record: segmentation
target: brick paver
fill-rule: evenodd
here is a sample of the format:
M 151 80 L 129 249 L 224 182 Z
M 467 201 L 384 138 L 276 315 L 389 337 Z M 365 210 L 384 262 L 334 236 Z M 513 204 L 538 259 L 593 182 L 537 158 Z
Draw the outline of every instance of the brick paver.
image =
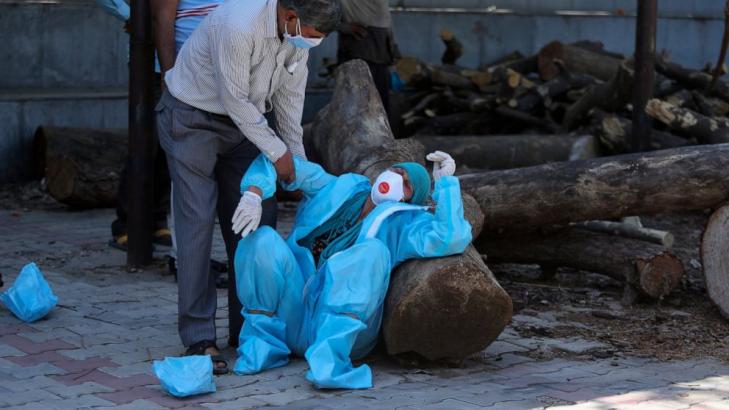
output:
M 0 307 L 0 408 L 33 409 L 119 408 L 124 409 L 239 409 L 267 407 L 294 409 L 479 409 L 521 409 L 544 408 L 595 409 L 729 409 L 729 365 L 712 358 L 670 362 L 618 355 L 608 359 L 586 360 L 584 353 L 602 346 L 597 342 L 578 339 L 523 338 L 514 326 L 507 329 L 495 343 L 457 368 L 434 367 L 407 370 L 388 358 L 375 354 L 369 360 L 375 373 L 375 388 L 362 391 L 319 391 L 305 381 L 306 361 L 295 358 L 289 366 L 252 376 L 229 375 L 216 378 L 217 393 L 183 400 L 164 394 L 151 371 L 151 361 L 183 352 L 176 331 L 176 284 L 166 273 L 163 247 L 155 254 L 159 261 L 144 271 L 129 271 L 125 266 L 125 254 L 107 247 L 108 227 L 114 212 L 107 210 L 79 212 L 20 212 L 0 211 L 0 269 L 8 287 L 22 266 L 30 261 L 38 263 L 60 300 L 56 309 L 45 319 L 32 324 L 22 324 L 5 309 Z M 535 316 L 515 315 L 514 324 L 549 327 L 559 320 L 545 313 Z M 225 347 L 227 309 L 226 290 L 219 291 L 219 344 Z M 549 350 L 566 354 L 566 358 L 538 361 L 526 356 L 525 352 Z M 214 257 L 225 260 L 222 241 L 216 232 Z M 282 214 L 281 231 L 286 231 L 291 225 L 291 211 Z M 236 351 L 227 347 L 223 352 L 233 365 Z

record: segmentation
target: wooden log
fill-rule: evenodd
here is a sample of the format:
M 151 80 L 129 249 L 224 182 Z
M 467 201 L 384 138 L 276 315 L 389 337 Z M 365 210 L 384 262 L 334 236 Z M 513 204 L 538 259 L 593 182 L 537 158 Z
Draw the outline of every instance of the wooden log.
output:
M 646 113 L 651 117 L 663 123 L 676 132 L 682 135 L 695 139 L 704 144 L 716 144 L 729 142 L 729 120 L 722 118 L 710 118 L 691 110 L 675 106 L 665 101 L 657 99 L 651 99 L 646 106 Z
M 723 100 L 717 98 L 704 96 L 704 94 L 695 90 L 692 93 L 697 111 L 708 117 L 723 117 L 729 115 L 729 103 Z
M 61 203 L 80 208 L 112 207 L 116 205 L 121 171 L 127 156 L 128 138 L 126 129 L 100 129 L 49 127 L 38 127 L 34 137 L 35 160 L 39 172 L 46 177 L 49 194 Z
M 510 101 L 508 105 L 511 108 L 526 112 L 530 112 L 540 105 L 544 105 L 545 107 L 549 107 L 554 104 L 554 100 L 560 98 L 572 89 L 580 89 L 595 84 L 596 80 L 592 77 L 587 75 L 581 74 L 572 75 L 568 73 L 556 77 L 540 85 L 528 90 L 520 96 Z
M 427 260 L 413 260 L 398 268 L 392 280 L 386 302 L 386 311 L 383 323 L 383 332 L 388 354 L 415 352 L 430 360 L 449 358 L 463 359 L 466 352 L 479 352 L 497 338 L 512 316 L 512 302 L 474 248 L 470 247 L 463 255 Z
M 653 243 L 669 248 L 673 246 L 675 238 L 670 232 L 653 229 L 633 224 L 623 222 L 605 221 L 599 221 L 590 221 L 573 224 L 573 226 L 593 231 L 611 234 Z
M 463 189 L 475 197 L 485 214 L 484 233 L 512 232 L 536 230 L 546 226 L 599 219 L 616 219 L 624 216 L 658 214 L 686 210 L 697 210 L 711 208 L 729 199 L 729 143 L 709 146 L 692 146 L 660 151 L 546 165 L 510 170 L 486 172 L 459 176 Z
M 451 31 L 447 29 L 443 29 L 440 34 L 440 37 L 446 47 L 446 49 L 443 54 L 441 60 L 442 64 L 456 64 L 457 60 L 463 55 L 464 49 L 462 44 L 455 36 Z
M 655 62 L 657 71 L 666 76 L 677 81 L 687 87 L 699 90 L 704 92 L 708 88 L 712 80 L 712 76 L 704 72 L 688 69 L 678 64 L 659 59 Z M 712 89 L 711 94 L 718 97 L 729 103 L 729 83 L 723 80 L 718 80 Z
M 503 330 L 511 318 L 512 310 L 511 299 L 498 283 L 473 248 L 469 247 L 465 254 L 450 257 L 408 261 L 399 266 L 393 271 L 383 319 L 383 333 L 387 351 L 391 354 L 412 352 L 431 360 L 444 359 L 460 360 L 488 346 Z M 413 140 L 394 140 L 385 120 L 385 114 L 379 99 L 373 98 L 377 93 L 366 64 L 358 59 L 341 65 L 336 72 L 336 86 L 331 103 L 318 113 L 312 127 L 312 145 L 318 152 L 324 166 L 333 173 L 356 172 L 372 178 L 394 163 L 402 161 L 422 161 L 424 153 L 422 145 Z M 465 212 L 476 235 L 483 219 L 474 200 L 464 199 L 464 206 L 472 209 Z
M 596 109 L 590 113 L 593 123 L 591 129 L 600 141 L 606 153 L 613 155 L 625 154 L 631 151 L 632 129 L 632 121 L 614 114 L 610 114 Z M 690 141 L 686 139 L 663 131 L 653 130 L 651 134 L 651 140 L 649 148 L 655 150 L 674 148 L 690 145 Z
M 414 136 L 416 140 L 425 146 L 426 152 L 432 152 L 436 150 L 442 150 L 452 155 L 458 165 L 476 169 L 491 170 L 507 169 L 525 167 L 553 162 L 568 161 L 575 145 L 581 136 L 572 135 L 488 135 L 486 136 Z
M 610 81 L 590 87 L 584 95 L 576 102 L 568 108 L 563 120 L 563 126 L 569 130 L 574 129 L 582 121 L 586 119 L 589 111 L 596 107 L 613 112 L 624 108 L 631 98 L 633 85 L 633 70 L 626 64 L 619 64 Z
M 491 132 L 491 126 L 494 121 L 492 116 L 484 113 L 468 112 L 459 113 L 437 116 L 428 119 L 422 123 L 419 129 L 412 134 L 419 135 L 434 135 L 485 134 Z
M 437 66 L 425 63 L 413 57 L 404 57 L 399 59 L 396 65 L 396 70 L 400 78 L 407 84 L 419 87 L 429 87 L 435 85 L 445 86 L 460 89 L 477 89 L 476 84 L 468 77 L 460 73 L 462 70 L 456 67 Z
M 541 78 L 546 81 L 558 76 L 562 71 L 557 62 L 561 62 L 568 71 L 574 73 L 581 73 L 588 74 L 600 80 L 607 81 L 613 77 L 621 62 L 621 60 L 612 56 L 590 50 L 584 47 L 566 44 L 556 41 L 548 44 L 541 49 L 538 55 L 538 68 Z
M 624 302 L 632 303 L 635 293 L 657 299 L 663 298 L 680 285 L 684 272 L 683 263 L 663 246 L 630 238 L 617 237 L 613 235 L 575 228 L 567 228 L 544 235 L 538 234 L 505 238 L 487 235 L 480 237 L 476 242 L 477 249 L 486 255 L 490 263 L 518 263 L 537 264 L 549 267 L 566 267 L 603 274 L 626 284 L 627 290 L 624 295 Z
M 506 63 L 501 65 L 505 67 L 511 69 L 524 75 L 526 75 L 537 72 L 538 68 L 538 55 L 535 54 L 521 59 Z
M 696 111 L 696 107 L 693 95 L 691 91 L 686 89 L 682 89 L 665 97 L 665 101 L 675 106 L 691 109 Z
M 724 317 L 729 318 L 729 228 L 729 205 L 723 205 L 714 212 L 709 219 L 701 240 L 701 259 L 707 292 L 710 298 L 719 309 Z
M 500 116 L 526 126 L 533 126 L 555 134 L 563 131 L 562 127 L 548 119 L 539 118 L 517 110 L 502 106 L 495 108 L 494 112 Z

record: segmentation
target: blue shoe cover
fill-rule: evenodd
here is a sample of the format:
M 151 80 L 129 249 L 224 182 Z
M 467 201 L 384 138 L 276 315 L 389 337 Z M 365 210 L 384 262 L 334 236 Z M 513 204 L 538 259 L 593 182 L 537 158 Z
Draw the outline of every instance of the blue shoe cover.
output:
M 354 368 L 351 361 L 350 356 L 357 334 L 366 328 L 365 324 L 358 320 L 345 315 L 326 314 L 326 316 L 317 330 L 315 342 L 307 350 L 305 356 L 311 369 L 306 374 L 307 379 L 320 389 L 366 389 L 372 387 L 372 372 L 368 365 L 364 365 Z
M 6 291 L 0 294 L 0 301 L 17 317 L 21 320 L 28 323 L 36 321 L 44 317 L 56 306 L 58 299 L 53 293 L 48 283 L 35 263 L 32 263 L 25 266 L 22 270 L 12 286 Z
M 216 388 L 213 377 L 213 364 L 209 355 L 200 355 L 198 356 L 172 357 L 165 358 L 163 361 L 153 361 L 153 372 L 160 381 L 163 389 L 173 396 L 178 397 L 185 397 L 202 394 L 215 392 Z

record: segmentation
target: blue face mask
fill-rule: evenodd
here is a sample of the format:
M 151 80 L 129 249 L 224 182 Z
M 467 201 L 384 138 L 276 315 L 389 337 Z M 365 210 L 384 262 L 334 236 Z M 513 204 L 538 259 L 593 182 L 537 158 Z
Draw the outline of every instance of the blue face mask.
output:
M 287 25 L 285 25 L 284 39 L 293 45 L 294 47 L 302 49 L 309 49 L 318 46 L 322 42 L 323 38 L 307 38 L 302 36 L 301 30 L 300 19 L 297 17 L 296 32 L 294 36 L 289 34 L 287 29 Z

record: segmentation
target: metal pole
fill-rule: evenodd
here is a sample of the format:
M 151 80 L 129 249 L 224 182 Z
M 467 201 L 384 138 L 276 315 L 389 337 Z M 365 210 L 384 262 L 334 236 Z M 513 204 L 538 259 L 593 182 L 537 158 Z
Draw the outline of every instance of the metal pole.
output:
M 635 50 L 635 72 L 633 90 L 633 116 L 632 139 L 631 143 L 633 151 L 637 152 L 645 150 L 649 147 L 652 129 L 652 121 L 644 111 L 648 101 L 652 96 L 654 80 L 657 12 L 657 0 L 638 0 L 638 7 Z
M 153 151 L 155 142 L 153 131 L 154 123 L 153 118 L 154 56 L 151 27 L 149 0 L 131 0 L 131 17 L 129 101 L 129 122 L 128 215 L 127 226 L 129 238 L 127 258 L 128 266 L 142 266 L 152 262 L 153 197 Z

